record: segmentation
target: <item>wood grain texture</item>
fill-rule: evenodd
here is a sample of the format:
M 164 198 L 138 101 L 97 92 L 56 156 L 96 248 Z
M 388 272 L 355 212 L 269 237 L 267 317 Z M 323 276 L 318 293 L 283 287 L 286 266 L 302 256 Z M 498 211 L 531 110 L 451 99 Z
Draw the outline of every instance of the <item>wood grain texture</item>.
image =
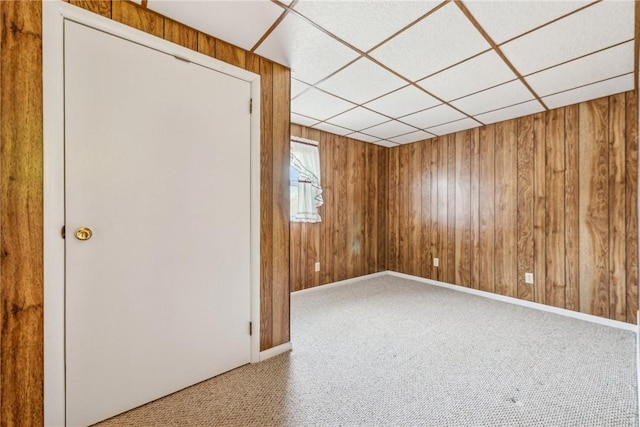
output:
M 2 90 L 0 96 L 0 311 L 0 418 L 2 426 L 43 425 L 43 182 L 42 83 L 42 17 L 41 2 L 0 2 L 0 86 Z
M 579 259 L 580 236 L 579 207 L 579 190 L 580 186 L 579 165 L 579 105 L 565 106 L 565 197 L 564 202 L 565 224 L 565 308 L 579 312 L 580 302 Z
M 525 282 L 525 273 L 534 273 L 534 241 L 533 237 L 534 209 L 534 155 L 533 132 L 533 116 L 530 115 L 517 119 L 517 265 L 517 297 L 524 300 L 533 301 L 534 292 L 533 285 Z
M 289 175 L 290 133 L 290 70 L 284 66 L 274 63 L 273 68 L 273 182 L 273 226 L 271 239 L 273 243 L 273 287 L 272 291 L 273 317 L 273 347 L 289 341 L 290 316 L 289 311 L 290 291 L 289 272 Z M 221 43 L 216 43 L 217 48 Z
M 608 98 L 596 100 L 580 104 L 580 176 L 584 178 L 580 185 L 580 311 L 605 317 L 609 317 L 609 267 L 608 246 L 609 240 L 608 199 L 609 193 L 608 162 Z
M 546 187 L 546 203 L 545 243 L 546 281 L 545 288 L 546 298 L 545 303 L 557 307 L 564 307 L 565 301 L 565 219 L 564 215 L 565 211 L 564 202 L 565 188 L 564 115 L 564 108 L 551 110 L 546 116 L 546 138 L 545 142 L 546 152 L 546 171 L 545 175 Z
M 616 320 L 626 321 L 626 221 L 625 154 L 626 148 L 625 140 L 626 136 L 625 93 L 609 96 L 609 121 L 608 125 L 609 131 L 609 169 L 608 173 L 609 181 L 609 228 L 608 232 L 609 240 L 609 317 Z
M 198 50 L 198 35 L 197 31 L 185 25 L 170 19 L 164 18 L 164 39 L 180 45 L 193 50 Z
M 479 224 L 478 271 L 479 289 L 485 291 L 494 292 L 495 287 L 494 260 L 493 256 L 495 249 L 494 211 L 495 207 L 495 184 L 494 180 L 495 162 L 494 148 L 495 146 L 495 125 L 489 125 L 480 129 L 479 174 Z
M 217 39 L 215 45 L 215 57 L 220 60 L 239 67 L 244 68 L 246 61 L 246 55 L 248 52 L 242 49 L 224 41 Z M 274 67 L 279 64 L 274 63 Z
M 515 297 L 517 296 L 517 167 L 517 123 L 514 119 L 495 124 L 495 173 L 494 177 L 495 197 L 495 263 L 495 293 Z
M 388 267 L 393 270 L 606 317 L 635 323 L 638 307 L 637 128 L 638 124 L 637 93 L 633 91 L 596 100 L 390 149 L 388 175 L 389 195 Z M 525 283 L 523 274 L 534 272 L 534 284 Z M 419 233 L 413 229 L 418 213 L 420 208 Z M 433 257 L 440 258 L 440 267 L 432 267 Z
M 112 19 L 155 36 L 162 38 L 164 34 L 164 22 L 165 18 L 134 3 L 122 0 L 112 0 Z
M 626 219 L 626 282 L 627 322 L 637 325 L 638 299 L 638 270 L 639 266 L 638 249 L 638 163 L 638 121 L 640 117 L 638 113 L 638 91 L 626 92 L 626 136 L 625 140 L 626 148 Z M 635 9 L 638 10 L 638 4 Z
M 112 17 L 112 0 L 70 0 L 70 4 L 77 6 L 97 14 L 108 18 Z
M 197 35 L 197 51 L 208 56 L 215 57 L 215 53 L 216 39 L 204 33 L 198 32 Z M 245 65 L 246 69 L 260 75 L 260 64 L 259 66 L 260 57 L 254 54 L 251 54 L 251 60 L 247 59 Z

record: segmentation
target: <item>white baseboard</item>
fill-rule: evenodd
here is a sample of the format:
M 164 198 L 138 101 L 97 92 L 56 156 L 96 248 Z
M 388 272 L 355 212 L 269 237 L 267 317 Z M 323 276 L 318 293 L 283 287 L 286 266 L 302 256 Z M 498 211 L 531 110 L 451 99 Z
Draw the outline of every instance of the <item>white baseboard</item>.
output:
M 500 301 L 553 313 L 594 323 L 638 333 L 638 326 L 624 322 L 604 318 L 592 315 L 561 308 L 551 306 L 488 292 L 456 285 L 392 271 L 387 271 L 388 274 L 394 276 L 425 283 L 453 290 Z
M 291 342 L 288 342 L 277 346 L 260 352 L 259 359 L 260 362 L 292 350 L 292 346 Z
M 353 278 L 347 279 L 340 281 L 318 286 L 311 288 L 296 291 L 291 293 L 294 295 L 310 293 L 328 289 L 331 288 L 345 285 L 373 278 L 387 275 L 389 273 L 387 271 L 383 271 Z

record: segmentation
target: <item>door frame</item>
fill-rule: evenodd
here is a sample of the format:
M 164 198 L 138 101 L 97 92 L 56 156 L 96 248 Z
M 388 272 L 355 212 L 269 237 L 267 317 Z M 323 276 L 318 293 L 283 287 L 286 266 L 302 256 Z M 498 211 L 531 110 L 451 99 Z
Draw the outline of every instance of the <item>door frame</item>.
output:
M 44 235 L 44 423 L 48 426 L 65 426 L 65 242 L 61 235 L 61 228 L 65 224 L 64 175 L 64 20 L 70 20 L 177 57 L 248 82 L 251 86 L 252 108 L 250 127 L 251 210 L 250 215 L 250 310 L 253 334 L 250 339 L 250 361 L 255 364 L 260 358 L 260 98 L 260 76 L 253 73 L 135 29 L 61 1 L 44 1 L 42 14 L 43 28 L 43 185 L 44 211 L 43 217 Z

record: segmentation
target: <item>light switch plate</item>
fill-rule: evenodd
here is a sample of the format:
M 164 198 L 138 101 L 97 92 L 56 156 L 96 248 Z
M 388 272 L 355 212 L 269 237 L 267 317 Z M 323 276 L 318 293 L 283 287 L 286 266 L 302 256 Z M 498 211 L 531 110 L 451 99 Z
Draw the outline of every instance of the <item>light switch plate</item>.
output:
M 533 284 L 534 282 L 534 274 L 532 273 L 525 273 L 525 283 L 529 284 Z

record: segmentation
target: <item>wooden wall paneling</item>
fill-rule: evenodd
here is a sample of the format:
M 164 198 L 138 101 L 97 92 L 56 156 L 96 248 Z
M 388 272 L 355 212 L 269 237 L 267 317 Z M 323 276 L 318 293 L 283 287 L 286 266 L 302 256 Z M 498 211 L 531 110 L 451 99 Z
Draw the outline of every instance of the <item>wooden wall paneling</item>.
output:
M 408 241 L 409 239 L 408 254 L 409 274 L 420 276 L 421 272 L 421 259 L 420 255 L 421 231 L 421 209 L 422 184 L 421 175 L 421 160 L 419 143 L 407 144 L 407 150 L 409 157 L 409 168 L 410 173 L 408 217 Z
M 564 204 L 565 186 L 564 117 L 564 108 L 550 110 L 546 115 L 546 200 L 546 234 L 545 238 L 546 244 L 546 304 L 558 307 L 564 307 L 565 301 L 565 261 L 564 257 L 565 241 L 565 208 Z
M 2 425 L 43 425 L 43 188 L 42 77 L 42 2 L 0 2 L 0 85 L 2 89 L 0 96 L 0 110 L 2 117 L 0 128 L 0 315 L 2 321 L 0 325 L 0 419 Z
M 320 261 L 320 248 L 321 230 L 324 224 L 320 222 L 321 223 L 305 224 L 308 228 L 307 241 L 307 287 L 314 287 L 319 285 L 320 273 L 315 271 L 315 263 Z M 318 142 L 318 149 L 320 154 L 321 149 L 320 144 L 320 131 L 313 129 L 308 129 L 307 138 Z M 322 164 L 321 167 L 321 174 L 320 178 L 322 184 Z M 320 207 L 318 212 L 322 215 L 322 208 Z M 324 219 L 321 215 L 321 220 Z
M 112 19 L 145 32 L 156 36 L 162 38 L 164 34 L 164 19 L 163 17 L 140 6 L 132 2 L 120 0 L 114 0 L 112 3 Z
M 430 193 L 431 199 L 429 204 L 430 208 L 430 230 L 429 237 L 431 258 L 429 261 L 431 265 L 431 279 L 439 280 L 440 268 L 433 265 L 433 259 L 440 257 L 439 251 L 440 239 L 439 219 L 438 215 L 439 211 L 438 206 L 438 193 L 439 189 L 438 185 L 440 164 L 439 163 L 439 152 L 438 148 L 440 145 L 442 136 L 428 141 L 431 146 L 430 151 L 431 156 L 430 177 L 431 188 Z
M 164 18 L 164 39 L 183 46 L 193 50 L 198 50 L 198 35 L 197 31 L 185 25 L 167 18 Z
M 334 178 L 337 185 L 337 198 L 336 209 L 334 214 L 337 221 L 336 227 L 334 231 L 334 243 L 337 249 L 334 253 L 334 267 L 337 271 L 333 281 L 343 280 L 348 278 L 348 251 L 350 251 L 349 242 L 349 237 L 347 232 L 349 208 L 348 191 L 349 185 L 347 171 L 348 165 L 347 144 L 345 138 L 335 137 L 335 144 L 334 160 L 336 166 Z
M 609 303 L 608 214 L 608 130 L 608 98 L 603 98 L 580 104 L 580 153 L 580 176 L 585 178 L 581 181 L 580 191 L 580 311 L 605 317 L 609 316 Z
M 533 116 L 534 171 L 534 228 L 533 232 L 534 248 L 534 301 L 540 303 L 544 304 L 546 300 L 546 206 L 546 129 L 545 122 L 546 113 L 538 113 Z
M 290 140 L 290 70 L 284 66 L 274 63 L 273 68 L 273 170 L 273 230 L 272 239 L 274 247 L 273 256 L 273 277 L 274 283 L 272 296 L 273 300 L 273 345 L 276 346 L 288 342 L 290 321 L 289 310 L 290 293 L 289 284 L 289 162 Z M 221 43 L 216 43 L 217 48 Z
M 388 154 L 388 177 L 389 181 L 388 196 L 388 245 L 387 250 L 388 268 L 392 271 L 398 271 L 398 247 L 399 243 L 398 230 L 398 182 L 399 160 L 400 147 L 390 148 Z
M 472 287 L 471 276 L 471 214 L 470 210 L 471 194 L 471 131 L 465 131 L 455 134 L 455 216 L 453 225 L 455 232 L 455 284 L 467 287 Z
M 480 252 L 480 150 L 480 130 L 476 128 L 469 131 L 470 139 L 470 220 L 470 270 L 471 282 L 470 286 L 475 289 L 479 289 L 480 266 L 482 254 Z
M 626 178 L 626 283 L 627 322 L 637 324 L 638 296 L 638 198 L 638 90 L 626 93 L 626 157 L 626 168 L 625 172 Z
M 215 58 L 215 50 L 216 40 L 215 38 L 201 32 L 197 32 L 197 50 L 201 53 Z M 259 61 L 260 63 L 260 57 L 252 53 L 248 53 L 245 64 L 246 69 L 260 75 Z
M 420 266 L 421 264 L 420 276 L 428 278 L 432 278 L 432 261 L 431 246 L 432 230 L 431 207 L 431 194 L 432 190 L 431 177 L 432 170 L 431 169 L 431 154 L 432 142 L 428 140 L 419 144 L 420 148 L 421 166 L 420 170 L 421 178 L 421 216 L 420 257 Z
M 335 189 L 335 183 L 332 163 L 334 147 L 332 141 L 332 135 L 322 132 L 320 140 L 321 149 L 320 156 L 323 173 L 322 180 L 324 205 L 320 208 L 322 217 L 323 231 L 320 262 L 321 262 L 321 274 L 320 283 L 324 284 L 333 282 L 333 252 L 335 243 L 333 238 L 334 236 L 334 230 L 335 216 L 331 214 L 335 211 L 336 201 L 334 197 Z
M 376 271 L 377 263 L 376 259 L 377 239 L 378 239 L 376 226 L 377 208 L 377 200 L 378 184 L 377 175 L 378 171 L 377 158 L 377 152 L 373 146 L 366 148 L 365 155 L 364 180 L 364 188 L 362 189 L 366 196 L 365 200 L 366 204 L 364 210 L 364 241 L 363 250 L 365 262 L 364 269 L 365 274 L 370 274 Z
M 448 186 L 447 178 L 448 158 L 448 142 L 449 136 L 442 136 L 437 147 L 438 165 L 437 192 L 438 196 L 437 203 L 437 217 L 438 237 L 437 256 L 439 259 L 439 266 L 437 269 L 438 275 L 437 280 L 446 282 L 448 275 L 448 261 L 447 257 L 448 253 Z
M 445 252 L 446 266 L 444 280 L 449 283 L 455 283 L 456 277 L 456 266 L 455 262 L 456 256 L 455 221 L 456 211 L 457 207 L 455 201 L 456 177 L 456 173 L 455 169 L 456 165 L 456 134 L 450 134 L 447 139 L 447 164 L 446 168 L 447 196 L 447 222 L 446 220 L 447 243 Z
M 112 17 L 112 0 L 70 0 L 70 4 L 77 6 L 97 14 L 108 18 Z
M 408 243 L 409 236 L 407 234 L 408 212 L 408 188 L 409 190 L 408 179 L 409 175 L 408 168 L 408 155 L 407 146 L 402 145 L 396 148 L 399 152 L 398 157 L 398 189 L 397 196 L 398 210 L 397 214 L 398 222 L 398 251 L 397 255 L 398 271 L 405 273 L 408 271 L 407 263 Z
M 609 96 L 609 112 L 608 116 L 609 140 L 609 169 L 608 173 L 609 179 L 609 233 L 609 318 L 626 322 L 626 201 L 625 174 L 625 155 L 626 119 L 625 112 L 626 106 L 625 93 Z
M 389 181 L 387 172 L 388 170 L 389 150 L 385 147 L 375 147 L 378 154 L 378 171 L 376 175 L 378 181 L 377 204 L 377 233 L 378 237 L 377 242 L 377 271 L 384 271 L 388 269 L 387 262 L 388 238 L 388 200 L 389 190 L 388 185 Z
M 242 49 L 224 41 L 217 39 L 215 45 L 215 56 L 216 58 L 233 65 L 243 68 L 245 67 L 246 59 L 246 54 L 247 52 Z M 278 64 L 274 63 L 274 67 L 283 67 Z
M 478 289 L 491 292 L 494 292 L 495 275 L 494 274 L 494 259 L 493 257 L 495 245 L 494 216 L 494 201 L 495 197 L 494 188 L 494 183 L 495 157 L 494 153 L 495 135 L 495 125 L 487 125 L 480 129 L 479 173 L 479 245 L 476 260 L 478 263 L 478 274 L 479 284 Z
M 305 288 L 301 272 L 301 266 L 303 263 L 303 259 L 302 259 L 304 252 L 302 244 L 302 234 L 303 232 L 302 223 L 292 222 L 290 224 L 290 283 L 291 293 Z
M 533 237 L 534 225 L 534 155 L 533 132 L 533 116 L 530 115 L 517 119 L 517 264 L 517 298 L 533 301 L 534 292 L 533 285 L 525 282 L 525 273 L 534 273 L 534 241 Z
M 260 286 L 261 298 L 261 318 L 260 327 L 261 351 L 273 347 L 273 324 L 274 306 L 272 298 L 274 285 L 273 281 L 274 273 L 274 247 L 272 239 L 273 229 L 273 200 L 274 190 L 272 185 L 274 176 L 273 131 L 273 65 L 271 61 L 260 59 L 261 89 L 261 179 L 261 226 L 260 230 L 261 236 L 260 262 L 261 274 Z
M 565 223 L 565 308 L 579 312 L 580 303 L 579 266 L 579 243 L 580 239 L 579 226 L 579 189 L 580 185 L 579 166 L 579 108 L 576 104 L 565 108 L 565 197 L 564 201 Z
M 495 190 L 495 250 L 494 254 L 495 264 L 495 292 L 499 294 L 513 297 L 517 297 L 517 178 L 518 174 L 517 167 L 518 162 L 517 155 L 517 132 L 515 119 L 495 124 L 495 170 L 494 174 Z

